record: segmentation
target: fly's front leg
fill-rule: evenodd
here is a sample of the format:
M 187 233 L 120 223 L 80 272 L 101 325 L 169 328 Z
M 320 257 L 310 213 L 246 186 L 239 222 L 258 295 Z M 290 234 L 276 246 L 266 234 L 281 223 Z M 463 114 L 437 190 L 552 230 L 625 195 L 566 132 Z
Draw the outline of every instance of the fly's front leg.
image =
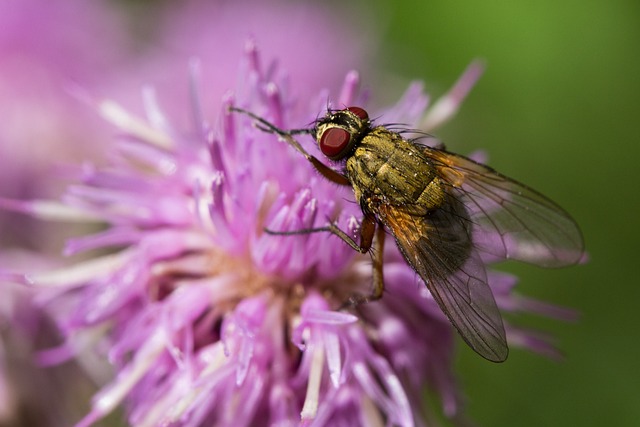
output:
M 286 142 L 293 147 L 309 161 L 314 167 L 318 171 L 327 179 L 337 184 L 341 185 L 350 186 L 350 181 L 343 175 L 330 168 L 324 164 L 315 157 L 307 153 L 297 140 L 292 136 L 296 134 L 310 134 L 311 130 L 307 129 L 283 130 L 277 127 L 263 118 L 258 116 L 251 112 L 237 107 L 230 107 L 229 111 L 241 113 L 247 115 L 255 120 L 259 123 L 258 128 L 269 133 L 273 133 L 277 135 Z
M 373 267 L 373 289 L 370 295 L 363 295 L 359 294 L 351 296 L 342 307 L 350 307 L 377 300 L 381 298 L 384 290 L 383 273 L 383 250 L 385 235 L 383 227 L 379 226 L 376 234 L 376 221 L 373 215 L 366 214 L 362 221 L 360 231 L 360 243 L 356 242 L 352 237 L 333 223 L 325 227 L 314 228 L 284 232 L 278 232 L 266 229 L 265 233 L 277 235 L 294 235 L 318 232 L 329 232 L 337 236 L 352 248 L 361 253 L 371 252 Z M 327 179 L 339 185 L 351 186 L 349 179 L 345 176 L 328 167 L 315 157 L 308 153 L 293 136 L 299 134 L 309 134 L 313 132 L 309 129 L 283 130 L 259 116 L 249 111 L 235 107 L 230 107 L 228 111 L 237 112 L 247 115 L 256 121 L 260 130 L 277 135 L 304 156 L 314 167 L 320 173 Z M 376 235 L 376 246 L 371 250 Z

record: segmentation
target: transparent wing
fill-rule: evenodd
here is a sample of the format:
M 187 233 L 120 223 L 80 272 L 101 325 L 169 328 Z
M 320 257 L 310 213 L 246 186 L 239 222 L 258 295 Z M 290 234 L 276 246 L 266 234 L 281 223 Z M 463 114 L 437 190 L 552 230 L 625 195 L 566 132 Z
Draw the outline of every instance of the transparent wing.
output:
M 514 259 L 547 267 L 557 267 L 575 264 L 580 261 L 584 251 L 584 245 L 581 232 L 574 220 L 559 206 L 538 192 L 499 173 L 488 167 L 461 156 L 424 146 L 425 153 L 433 162 L 443 180 L 453 188 L 449 192 L 458 195 L 466 206 L 474 226 L 473 239 L 475 247 L 481 251 L 504 259 Z
M 491 290 L 487 283 L 485 267 L 472 244 L 469 219 L 461 203 L 452 197 L 446 205 L 426 216 L 417 216 L 409 214 L 400 207 L 386 205 L 380 206 L 378 217 L 393 234 L 404 257 L 425 282 L 433 297 L 467 344 L 475 351 L 486 359 L 496 362 L 504 361 L 508 354 L 508 350 L 503 323 Z

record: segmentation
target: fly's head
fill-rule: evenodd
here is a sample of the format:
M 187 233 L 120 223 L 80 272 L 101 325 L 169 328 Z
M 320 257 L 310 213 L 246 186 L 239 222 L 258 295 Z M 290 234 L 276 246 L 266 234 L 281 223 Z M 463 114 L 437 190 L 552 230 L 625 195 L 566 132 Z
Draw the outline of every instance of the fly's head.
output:
M 317 142 L 322 153 L 331 160 L 338 161 L 343 159 L 350 154 L 365 135 L 371 128 L 371 122 L 366 111 L 359 107 L 349 107 L 343 110 L 329 111 L 326 116 L 318 121 L 312 134 L 314 138 Z

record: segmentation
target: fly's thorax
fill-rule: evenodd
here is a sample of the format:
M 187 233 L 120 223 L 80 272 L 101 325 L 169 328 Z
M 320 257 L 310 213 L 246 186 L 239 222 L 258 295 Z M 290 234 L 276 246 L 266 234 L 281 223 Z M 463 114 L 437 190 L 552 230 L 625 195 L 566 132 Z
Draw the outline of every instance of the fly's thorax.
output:
M 357 198 L 366 197 L 395 205 L 415 206 L 417 210 L 429 210 L 437 207 L 442 203 L 444 196 L 444 190 L 441 182 L 437 177 L 437 172 L 428 158 L 424 155 L 422 147 L 405 140 L 398 133 L 392 132 L 383 127 L 376 127 L 364 136 L 346 162 L 346 173 L 353 186 Z

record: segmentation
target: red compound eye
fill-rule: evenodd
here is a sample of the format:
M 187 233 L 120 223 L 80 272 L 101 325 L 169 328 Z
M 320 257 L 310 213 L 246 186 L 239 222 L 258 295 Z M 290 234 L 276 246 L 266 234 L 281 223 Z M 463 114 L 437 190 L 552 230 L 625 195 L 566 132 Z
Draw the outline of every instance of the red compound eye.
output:
M 332 159 L 339 158 L 345 149 L 349 144 L 351 136 L 345 129 L 334 127 L 335 128 L 330 128 L 323 132 L 319 141 L 319 147 L 324 155 Z
M 360 118 L 362 120 L 368 120 L 368 115 L 367 111 L 360 107 L 354 106 L 353 106 L 346 108 Z

